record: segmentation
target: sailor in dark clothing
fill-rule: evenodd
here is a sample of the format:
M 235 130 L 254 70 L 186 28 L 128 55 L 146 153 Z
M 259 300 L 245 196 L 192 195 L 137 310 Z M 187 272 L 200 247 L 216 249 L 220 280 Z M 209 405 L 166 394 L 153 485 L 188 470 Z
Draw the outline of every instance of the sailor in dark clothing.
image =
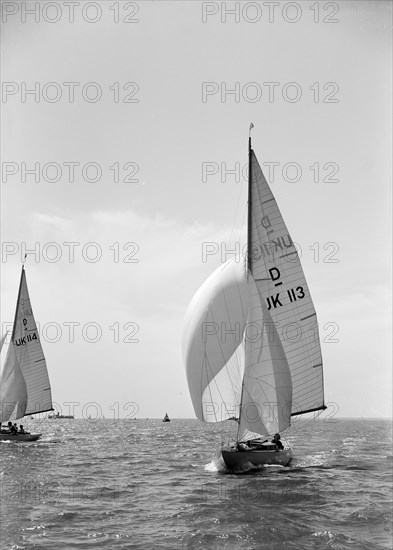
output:
M 19 432 L 17 433 L 21 434 L 25 434 L 26 433 L 23 427 L 23 425 L 20 425 Z
M 16 424 L 11 424 L 10 429 L 10 430 L 11 435 L 15 435 L 19 432 L 18 431 Z
M 271 443 L 274 443 L 276 447 L 276 450 L 282 450 L 285 448 L 280 440 L 280 434 L 276 433 L 274 436 L 273 441 L 272 439 Z

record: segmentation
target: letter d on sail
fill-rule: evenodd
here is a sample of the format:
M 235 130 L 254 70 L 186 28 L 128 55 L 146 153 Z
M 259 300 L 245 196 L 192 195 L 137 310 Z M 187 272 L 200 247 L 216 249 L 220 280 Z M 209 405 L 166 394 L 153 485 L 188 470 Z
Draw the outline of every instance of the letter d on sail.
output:
M 279 278 L 280 280 L 280 271 L 275 267 L 268 269 L 272 281 L 277 281 Z M 275 287 L 276 286 L 279 284 L 283 284 L 281 283 L 276 283 Z
M 264 216 L 261 220 L 261 225 L 266 229 L 270 227 L 271 227 L 271 223 L 268 216 Z

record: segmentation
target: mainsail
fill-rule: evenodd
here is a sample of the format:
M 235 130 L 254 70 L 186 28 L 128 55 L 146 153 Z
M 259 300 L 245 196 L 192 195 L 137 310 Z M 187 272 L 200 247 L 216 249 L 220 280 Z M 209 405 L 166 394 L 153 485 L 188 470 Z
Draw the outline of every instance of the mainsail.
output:
M 292 415 L 313 411 L 326 408 L 324 402 L 322 360 L 316 314 L 296 248 L 287 229 L 274 197 L 268 185 L 254 152 L 250 148 L 250 221 L 249 252 L 250 270 L 260 293 L 263 297 L 286 355 L 292 379 Z
M 0 387 L 1 409 L 1 421 L 13 420 L 25 415 L 53 410 L 52 405 L 51 391 L 46 363 L 33 313 L 29 296 L 24 268 L 22 268 L 18 297 L 12 334 L 5 361 L 1 372 Z
M 195 295 L 187 311 L 183 337 L 183 349 L 189 388 L 196 415 L 199 419 L 209 422 L 219 422 L 239 413 L 238 440 L 242 441 L 281 431 L 289 427 L 291 415 L 324 409 L 322 362 L 316 315 L 297 252 L 277 205 L 249 142 L 248 254 L 247 268 L 239 258 L 228 261 L 214 272 Z

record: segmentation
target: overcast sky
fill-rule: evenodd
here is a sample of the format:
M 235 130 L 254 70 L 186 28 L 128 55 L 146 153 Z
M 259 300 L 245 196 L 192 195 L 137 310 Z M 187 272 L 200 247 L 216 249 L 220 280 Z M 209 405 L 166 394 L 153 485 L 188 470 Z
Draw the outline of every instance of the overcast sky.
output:
M 29 249 L 25 271 L 48 365 L 54 401 L 67 413 L 66 402 L 75 402 L 74 415 L 96 414 L 93 402 L 105 416 L 134 414 L 141 417 L 194 417 L 181 354 L 182 321 L 189 302 L 203 281 L 244 237 L 248 126 L 253 121 L 253 146 L 293 238 L 301 250 L 303 265 L 320 321 L 327 411 L 331 416 L 380 417 L 391 416 L 391 327 L 390 323 L 391 237 L 391 2 L 216 2 L 170 1 L 102 2 L 2 2 L 2 218 L 1 309 L 3 333 L 13 318 L 23 255 Z

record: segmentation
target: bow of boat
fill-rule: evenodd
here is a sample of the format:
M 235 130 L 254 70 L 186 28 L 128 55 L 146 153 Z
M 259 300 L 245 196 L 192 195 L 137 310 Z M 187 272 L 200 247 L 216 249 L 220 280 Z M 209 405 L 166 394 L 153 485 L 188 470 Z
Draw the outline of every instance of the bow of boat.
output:
M 24 442 L 29 442 L 36 441 L 40 438 L 42 434 L 34 433 L 30 433 L 32 434 L 13 434 L 15 435 L 7 434 L 0 434 L 0 441 L 5 441 Z
M 229 469 L 239 469 L 251 464 L 253 466 L 277 465 L 288 466 L 292 458 L 292 451 L 289 447 L 282 450 L 237 450 L 235 447 L 231 448 L 222 449 L 221 453 L 225 464 Z

